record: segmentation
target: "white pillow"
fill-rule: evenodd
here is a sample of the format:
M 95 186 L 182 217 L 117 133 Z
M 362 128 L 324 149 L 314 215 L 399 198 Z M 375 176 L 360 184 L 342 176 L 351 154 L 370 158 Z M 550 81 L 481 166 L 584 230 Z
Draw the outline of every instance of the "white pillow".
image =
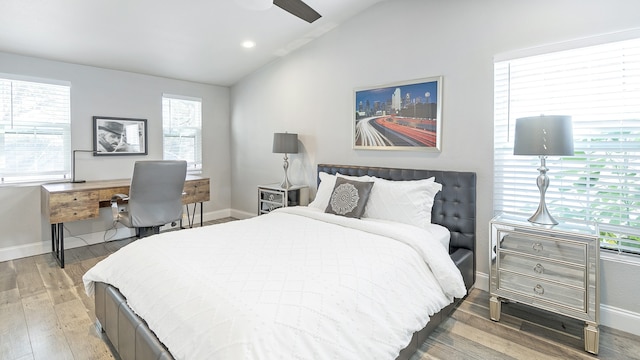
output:
M 394 181 L 373 177 L 374 185 L 371 191 L 369 199 L 362 218 L 372 218 L 399 222 L 425 228 L 431 223 L 431 212 L 435 195 L 442 189 L 442 185 L 435 182 L 434 178 L 420 180 L 400 181 Z
M 333 175 L 323 172 L 319 173 L 320 182 L 316 195 L 313 201 L 308 204 L 309 207 L 316 208 L 323 211 L 327 208 L 333 191 L 335 186 L 336 177 L 341 177 L 352 180 L 361 181 L 371 181 L 372 177 L 366 175 L 357 177 L 353 176 L 343 175 L 339 173 Z

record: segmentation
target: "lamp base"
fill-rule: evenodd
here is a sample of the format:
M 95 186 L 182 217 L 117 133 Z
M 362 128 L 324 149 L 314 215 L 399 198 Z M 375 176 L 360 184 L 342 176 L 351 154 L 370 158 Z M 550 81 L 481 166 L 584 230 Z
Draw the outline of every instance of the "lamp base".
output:
M 287 155 L 285 152 L 284 159 L 283 167 L 284 171 L 284 178 L 280 186 L 284 189 L 289 189 L 291 186 L 291 184 L 288 178 L 288 170 L 289 164 Z
M 542 225 L 556 225 L 559 223 L 551 215 L 548 211 L 545 204 L 540 204 L 536 212 L 527 220 L 530 222 Z
M 550 214 L 547 208 L 545 198 L 545 194 L 547 189 L 549 185 L 549 179 L 546 174 L 548 170 L 546 166 L 546 156 L 540 156 L 541 164 L 537 171 L 541 172 L 537 178 L 537 186 L 540 192 L 540 198 L 538 207 L 536 211 L 528 220 L 530 222 L 542 225 L 557 225 L 558 223 Z

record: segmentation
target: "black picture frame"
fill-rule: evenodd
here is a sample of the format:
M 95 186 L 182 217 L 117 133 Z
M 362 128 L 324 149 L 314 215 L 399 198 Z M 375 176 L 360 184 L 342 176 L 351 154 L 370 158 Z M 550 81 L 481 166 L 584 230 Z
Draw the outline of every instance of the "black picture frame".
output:
M 147 119 L 127 118 L 100 116 L 93 116 L 93 146 L 94 156 L 111 156 L 134 155 L 148 155 L 147 130 Z

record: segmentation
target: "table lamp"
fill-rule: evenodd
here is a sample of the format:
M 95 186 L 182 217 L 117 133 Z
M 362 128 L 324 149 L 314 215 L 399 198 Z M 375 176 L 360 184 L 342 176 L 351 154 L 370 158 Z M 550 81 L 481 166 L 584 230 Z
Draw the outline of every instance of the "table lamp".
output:
M 298 141 L 297 134 L 293 134 L 284 132 L 286 133 L 274 133 L 272 153 L 284 153 L 284 162 L 283 166 L 284 170 L 284 179 L 281 184 L 281 188 L 288 189 L 292 186 L 288 178 L 288 168 L 289 164 L 287 154 L 291 154 L 298 153 Z
M 538 208 L 534 214 L 528 219 L 530 222 L 545 225 L 554 225 L 559 224 L 548 211 L 545 200 L 545 194 L 549 184 L 549 179 L 546 174 L 548 170 L 546 166 L 546 160 L 547 156 L 569 156 L 574 155 L 573 136 L 571 117 L 558 115 L 556 116 L 546 116 L 539 116 L 520 118 L 516 120 L 514 144 L 514 155 L 534 155 L 539 156 L 541 163 L 540 167 L 537 169 L 540 173 L 537 179 L 537 183 L 540 193 L 540 199 Z
M 94 150 L 73 150 L 73 154 L 72 171 L 72 178 L 71 182 L 74 183 L 83 183 L 87 181 L 85 180 L 80 180 L 76 179 L 75 169 L 76 161 L 76 153 L 79 152 L 83 152 L 96 154 L 98 152 Z

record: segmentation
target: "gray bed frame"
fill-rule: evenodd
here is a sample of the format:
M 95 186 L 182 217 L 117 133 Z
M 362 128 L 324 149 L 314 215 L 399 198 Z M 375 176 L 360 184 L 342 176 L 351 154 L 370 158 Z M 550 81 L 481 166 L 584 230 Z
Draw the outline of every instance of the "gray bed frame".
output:
M 432 222 L 445 226 L 451 231 L 449 254 L 462 274 L 466 288 L 470 289 L 475 282 L 476 264 L 475 256 L 476 238 L 476 174 L 472 172 L 444 171 L 425 170 L 319 164 L 318 171 L 333 174 L 338 173 L 355 176 L 368 175 L 397 181 L 423 179 L 432 177 L 443 186 L 442 190 L 436 195 L 432 211 Z M 95 283 L 95 311 L 98 328 L 105 333 L 112 349 L 121 359 L 131 360 L 173 359 L 172 355 L 148 327 L 145 321 L 138 316 L 129 308 L 123 295 L 113 286 L 103 283 Z M 415 333 L 409 345 L 399 353 L 398 360 L 408 360 L 437 326 L 445 320 L 462 299 L 457 300 L 433 316 L 425 328 Z

